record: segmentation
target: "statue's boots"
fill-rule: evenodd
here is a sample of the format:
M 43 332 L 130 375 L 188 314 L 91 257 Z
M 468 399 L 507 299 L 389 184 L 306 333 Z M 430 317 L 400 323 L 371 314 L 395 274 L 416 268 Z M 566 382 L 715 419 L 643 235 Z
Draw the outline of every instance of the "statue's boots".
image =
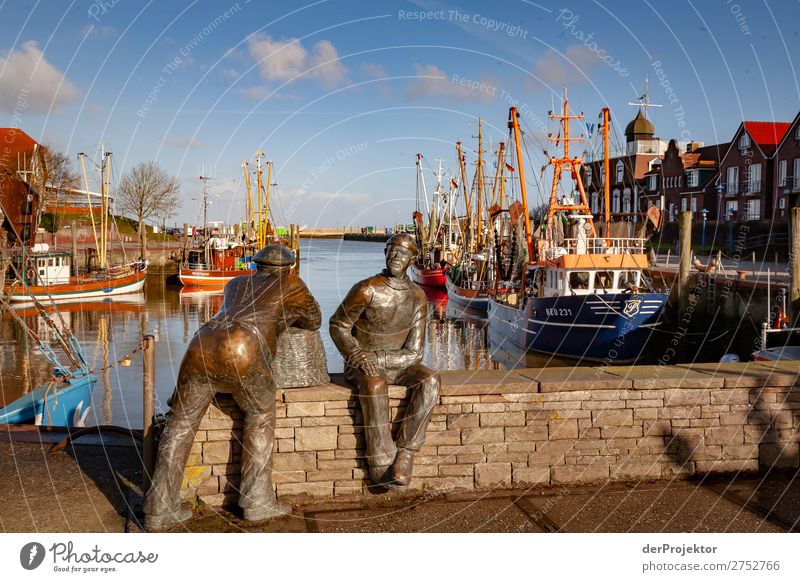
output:
M 389 475 L 389 479 L 386 483 L 386 487 L 393 491 L 405 491 L 409 487 L 412 476 L 413 466 L 414 452 L 407 449 L 398 449 L 395 460 L 391 467 Z

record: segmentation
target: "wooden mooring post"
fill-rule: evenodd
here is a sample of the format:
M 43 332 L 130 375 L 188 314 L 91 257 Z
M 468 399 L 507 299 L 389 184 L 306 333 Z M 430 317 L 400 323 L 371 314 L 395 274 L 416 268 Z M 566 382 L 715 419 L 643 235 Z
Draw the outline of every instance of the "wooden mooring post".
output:
M 72 220 L 70 225 L 71 237 L 71 244 L 72 258 L 71 263 L 72 267 L 72 271 L 71 275 L 76 276 L 78 275 L 78 228 L 76 220 Z
M 789 261 L 791 278 L 790 285 L 790 295 L 791 317 L 792 325 L 797 325 L 798 316 L 800 316 L 800 261 L 798 255 L 800 252 L 800 208 L 794 206 L 791 210 L 791 221 L 790 226 L 791 246 L 789 256 Z
M 679 267 L 678 288 L 679 308 L 682 314 L 688 308 L 689 300 L 689 275 L 691 267 L 691 259 L 692 255 L 691 242 L 691 221 L 692 213 L 689 211 L 680 212 L 679 233 L 680 248 Z
M 153 335 L 145 335 L 142 342 L 143 351 L 143 491 L 145 496 L 150 488 L 155 459 L 155 447 L 153 429 L 153 424 L 155 409 L 155 340 Z

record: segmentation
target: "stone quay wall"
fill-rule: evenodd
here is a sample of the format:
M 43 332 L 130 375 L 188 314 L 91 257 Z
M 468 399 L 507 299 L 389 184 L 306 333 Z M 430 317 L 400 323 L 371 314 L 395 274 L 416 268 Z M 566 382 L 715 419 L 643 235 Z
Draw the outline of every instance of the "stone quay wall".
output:
M 688 477 L 694 475 L 758 470 L 767 467 L 798 467 L 800 434 L 800 363 L 746 364 L 524 369 L 509 371 L 443 372 L 441 394 L 432 416 L 424 448 L 416 455 L 411 493 L 437 495 L 462 490 L 520 489 L 541 486 Z M 278 390 L 273 479 L 279 499 L 297 502 L 364 499 L 369 493 L 361 414 L 355 392 L 334 376 L 332 385 Z M 208 411 L 200 427 L 185 472 L 183 497 L 218 506 L 236 502 L 243 415 L 229 396 L 221 395 Z M 392 419 L 402 412 L 406 388 L 390 387 Z

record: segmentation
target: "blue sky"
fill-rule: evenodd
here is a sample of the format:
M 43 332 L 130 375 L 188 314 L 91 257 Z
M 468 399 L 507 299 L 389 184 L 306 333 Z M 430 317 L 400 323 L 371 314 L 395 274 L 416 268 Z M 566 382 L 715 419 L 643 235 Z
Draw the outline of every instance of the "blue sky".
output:
M 432 167 L 438 157 L 455 173 L 455 140 L 474 148 L 478 117 L 484 118 L 487 147 L 505 139 L 508 106 L 518 103 L 529 130 L 531 155 L 540 161 L 547 111 L 559 102 L 562 86 L 568 85 L 571 104 L 594 122 L 601 107 L 610 106 L 619 141 L 624 127 L 637 111 L 626 104 L 641 94 L 646 73 L 650 73 L 650 99 L 665 106 L 649 110 L 659 137 L 698 140 L 709 144 L 728 141 L 741 120 L 791 120 L 800 108 L 800 88 L 795 64 L 800 53 L 800 4 L 796 2 L 719 1 L 633 2 L 494 2 L 427 0 L 406 1 L 233 2 L 227 0 L 178 3 L 95 0 L 0 3 L 0 125 L 15 126 L 71 155 L 95 152 L 101 143 L 113 152 L 116 178 L 137 162 L 154 159 L 181 179 L 183 203 L 174 223 L 197 219 L 200 171 L 215 177 L 211 220 L 238 221 L 244 208 L 240 164 L 260 150 L 275 163 L 278 200 L 275 206 L 277 222 L 316 225 L 388 225 L 409 219 L 415 200 L 415 154 L 420 151 Z

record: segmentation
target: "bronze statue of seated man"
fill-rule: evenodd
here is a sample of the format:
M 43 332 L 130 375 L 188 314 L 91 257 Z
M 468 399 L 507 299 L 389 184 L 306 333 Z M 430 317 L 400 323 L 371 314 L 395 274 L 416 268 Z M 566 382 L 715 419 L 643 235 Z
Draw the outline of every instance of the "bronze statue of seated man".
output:
M 406 272 L 417 253 L 417 247 L 413 237 L 405 233 L 392 236 L 385 245 L 386 267 L 381 273 L 357 283 L 349 292 L 330 320 L 330 336 L 345 359 L 345 375 L 348 381 L 357 387 L 365 431 L 370 480 L 391 490 L 405 490 L 409 485 L 412 474 L 414 454 L 423 446 L 427 426 L 438 398 L 440 381 L 436 373 L 422 364 L 427 318 L 427 300 L 424 292 L 409 279 Z M 395 444 L 391 434 L 388 384 L 399 384 L 413 388 Z
M 287 514 L 292 509 L 277 502 L 272 484 L 271 471 L 276 409 L 275 397 L 276 383 L 272 370 L 279 335 L 291 326 L 312 330 L 318 329 L 321 321 L 319 306 L 301 279 L 289 272 L 295 261 L 295 254 L 283 245 L 273 244 L 265 247 L 253 257 L 258 269 L 253 275 L 236 277 L 225 286 L 223 304 L 219 312 L 194 335 L 182 360 L 172 405 L 160 444 L 152 484 L 144 503 L 145 527 L 149 529 L 164 529 L 191 518 L 191 508 L 181 507 L 180 492 L 184 470 L 199 424 L 216 393 L 229 393 L 244 413 L 243 445 L 239 504 L 246 520 L 259 521 Z

